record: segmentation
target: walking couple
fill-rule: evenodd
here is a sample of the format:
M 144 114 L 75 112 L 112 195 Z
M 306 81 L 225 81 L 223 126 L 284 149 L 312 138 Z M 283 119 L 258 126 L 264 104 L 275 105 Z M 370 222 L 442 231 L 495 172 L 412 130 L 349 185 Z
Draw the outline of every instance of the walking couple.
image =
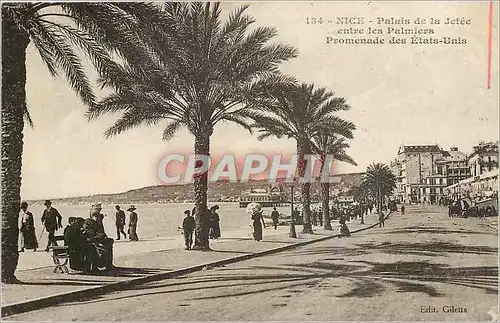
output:
M 126 210 L 131 213 L 129 215 L 129 229 L 128 227 L 129 239 L 132 241 L 138 241 L 137 228 L 138 220 L 138 216 L 136 212 L 135 213 L 136 208 L 133 204 Z M 115 205 L 116 213 L 116 219 L 115 223 L 117 232 L 117 240 L 121 240 L 121 234 L 123 234 L 124 238 L 127 238 L 125 231 L 124 233 L 124 228 L 126 223 L 126 219 L 125 212 L 121 209 L 120 205 Z

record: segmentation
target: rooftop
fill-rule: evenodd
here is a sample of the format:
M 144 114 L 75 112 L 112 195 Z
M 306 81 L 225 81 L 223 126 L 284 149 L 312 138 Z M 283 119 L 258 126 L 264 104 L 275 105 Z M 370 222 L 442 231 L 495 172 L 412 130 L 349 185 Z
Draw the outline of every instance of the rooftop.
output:
M 435 144 L 431 145 L 402 145 L 399 149 L 398 154 L 417 152 L 443 152 L 443 150 L 439 145 Z

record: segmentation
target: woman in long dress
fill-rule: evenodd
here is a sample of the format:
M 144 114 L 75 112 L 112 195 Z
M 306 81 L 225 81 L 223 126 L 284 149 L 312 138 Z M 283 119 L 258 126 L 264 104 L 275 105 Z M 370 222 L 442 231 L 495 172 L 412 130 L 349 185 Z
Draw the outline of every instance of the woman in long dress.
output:
M 20 219 L 21 223 L 20 227 L 20 231 L 22 238 L 20 248 L 21 246 L 20 252 L 24 252 L 25 249 L 32 249 L 36 251 L 38 247 L 38 244 L 35 232 L 34 221 L 33 215 L 31 212 L 27 211 L 28 207 L 28 203 L 24 202 L 21 205 Z
M 137 209 L 132 205 L 127 211 L 131 212 L 130 213 L 129 218 L 129 239 L 132 241 L 138 241 L 139 239 L 138 240 L 137 230 L 138 216 L 136 212 L 133 212 Z
M 216 205 L 210 208 L 210 233 L 209 235 L 211 239 L 217 239 L 221 236 L 220 223 L 220 218 L 217 212 L 216 212 L 218 208 L 219 209 L 218 205 Z
M 253 233 L 254 239 L 257 241 L 261 241 L 263 236 L 262 232 L 263 227 L 266 228 L 262 214 L 263 211 L 259 211 L 254 213 L 253 213 L 252 217 L 253 223 L 254 232 Z

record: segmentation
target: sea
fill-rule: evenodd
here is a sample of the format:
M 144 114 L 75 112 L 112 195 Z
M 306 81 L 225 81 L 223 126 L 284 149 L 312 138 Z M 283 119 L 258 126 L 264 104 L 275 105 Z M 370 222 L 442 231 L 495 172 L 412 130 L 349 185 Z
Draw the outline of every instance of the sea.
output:
M 156 239 L 162 237 L 179 236 L 185 210 L 192 210 L 195 204 L 179 203 L 172 203 L 170 204 L 134 204 L 137 209 L 135 212 L 138 214 L 138 235 L 140 239 Z M 222 231 L 233 231 L 248 228 L 252 221 L 250 215 L 245 212 L 245 208 L 240 208 L 238 203 L 211 203 L 209 207 L 216 204 L 221 208 L 218 211 Z M 79 217 L 88 218 L 90 213 L 90 206 L 82 205 L 58 205 L 55 201 L 52 206 L 57 209 L 63 218 L 63 228 L 68 224 L 68 217 Z M 116 234 L 115 219 L 115 204 L 111 205 L 102 205 L 103 209 L 101 213 L 106 214 L 103 221 L 106 233 L 111 237 L 114 238 Z M 34 216 L 37 238 L 42 232 L 42 227 L 41 218 L 45 207 L 42 205 L 32 205 L 28 209 Z M 277 207 L 277 210 L 284 215 L 290 215 L 290 207 Z M 128 212 L 126 212 L 129 205 L 121 205 L 122 210 L 126 213 L 126 222 L 128 226 Z M 272 208 L 264 208 L 264 215 L 270 215 Z M 62 234 L 63 229 L 60 229 L 56 234 Z

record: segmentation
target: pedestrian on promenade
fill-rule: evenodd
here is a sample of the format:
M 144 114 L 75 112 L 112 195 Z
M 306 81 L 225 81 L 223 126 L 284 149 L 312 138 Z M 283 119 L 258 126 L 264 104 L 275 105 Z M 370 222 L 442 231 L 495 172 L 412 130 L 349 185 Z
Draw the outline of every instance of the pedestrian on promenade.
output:
M 63 235 L 65 237 L 67 236 L 68 232 L 69 228 L 70 229 L 72 225 L 76 220 L 76 218 L 74 217 L 69 217 L 68 220 L 68 225 L 64 228 Z
M 296 209 L 295 208 L 292 212 L 292 220 L 294 224 L 299 224 L 301 223 L 300 218 L 300 214 L 298 210 Z
M 52 203 L 50 200 L 46 200 L 44 204 L 46 208 L 43 213 L 41 220 L 46 229 L 48 233 L 48 242 L 45 251 L 49 253 L 49 248 L 52 244 L 52 246 L 57 246 L 57 243 L 55 239 L 55 233 L 58 229 L 62 228 L 62 217 L 56 209 L 52 207 Z
M 191 250 L 191 249 L 193 242 L 193 234 L 195 227 L 195 221 L 193 216 L 191 215 L 189 210 L 185 210 L 184 213 L 186 215 L 183 221 L 183 223 L 182 227 L 185 241 L 186 249 L 187 250 Z
M 262 210 L 256 212 L 252 214 L 253 226 L 254 231 L 253 234 L 255 240 L 257 241 L 261 241 L 263 237 L 263 228 L 265 228 L 266 227 L 264 221 L 262 213 L 263 212 Z
M 380 227 L 385 227 L 385 217 L 383 213 L 384 212 L 380 212 L 379 217 L 379 223 L 380 221 L 379 227 L 382 228 Z
M 20 246 L 21 247 L 20 252 L 24 252 L 25 249 L 32 249 L 36 251 L 38 247 L 38 243 L 36 237 L 35 231 L 33 214 L 27 210 L 28 208 L 28 203 L 22 201 L 21 205 L 21 209 L 19 217 L 20 217 L 20 224 L 19 228 L 21 241 Z
M 117 240 L 121 240 L 121 234 L 123 234 L 125 239 L 127 238 L 125 231 L 124 233 L 124 228 L 126 221 L 126 217 L 125 212 L 121 209 L 119 205 L 115 205 L 116 213 L 116 217 L 115 222 L 117 233 Z
M 80 217 L 76 218 L 70 217 L 69 220 L 69 225 L 64 231 L 64 243 L 68 248 L 70 268 L 74 270 L 79 270 L 84 271 L 91 266 L 89 259 L 89 264 L 85 267 L 86 256 L 89 255 L 89 246 L 86 242 L 83 232 L 83 227 L 85 220 Z
M 98 272 L 102 268 L 109 270 L 113 268 L 113 246 L 114 240 L 107 237 L 105 233 L 100 232 L 98 229 L 99 226 L 96 220 L 89 218 L 85 220 L 83 227 L 83 235 L 88 245 L 89 245 L 86 256 L 86 264 L 89 265 L 85 269 L 93 273 Z
M 340 230 L 340 237 L 350 237 L 350 231 L 346 223 L 346 218 L 345 216 L 341 216 L 339 220 Z
M 401 207 L 401 214 L 404 215 L 405 213 L 405 208 L 404 203 Z
M 280 215 L 275 206 L 271 214 L 271 218 L 273 222 L 274 228 L 276 230 L 279 223 L 279 219 Z
M 126 210 L 130 212 L 129 217 L 129 227 L 128 231 L 129 235 L 129 239 L 132 241 L 138 241 L 137 228 L 138 220 L 138 216 L 136 212 L 134 212 L 136 209 L 134 205 L 132 205 Z
M 210 208 L 210 230 L 209 235 L 210 239 L 216 239 L 220 237 L 221 237 L 220 222 L 220 218 L 217 212 L 215 212 L 219 209 L 219 205 L 215 205 Z
M 102 207 L 102 203 L 96 203 L 91 206 L 90 217 L 91 218 L 95 221 L 97 226 L 96 228 L 98 232 L 106 235 L 103 222 L 105 215 L 101 213 Z

